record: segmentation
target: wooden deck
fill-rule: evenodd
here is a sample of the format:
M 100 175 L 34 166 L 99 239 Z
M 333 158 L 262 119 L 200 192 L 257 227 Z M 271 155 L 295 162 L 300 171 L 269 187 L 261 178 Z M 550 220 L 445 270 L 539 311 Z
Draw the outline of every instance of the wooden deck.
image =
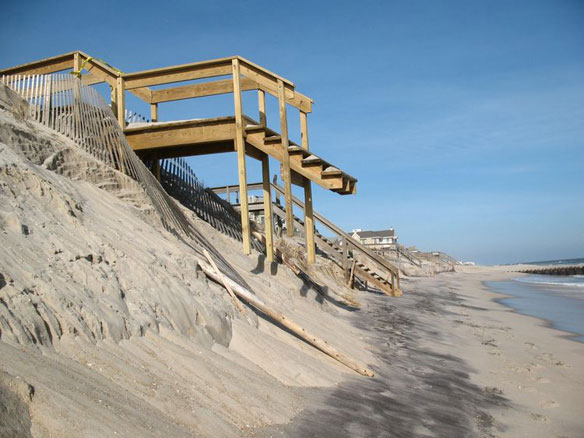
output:
M 313 100 L 298 91 L 294 83 L 240 56 L 235 56 L 135 72 L 123 72 L 97 58 L 92 57 L 81 51 L 69 53 L 2 70 L 0 75 L 38 75 L 70 70 L 87 85 L 106 83 L 111 87 L 111 108 L 130 145 L 142 158 L 152 162 L 154 175 L 160 175 L 159 159 L 230 152 L 236 152 L 240 190 L 242 194 L 241 216 L 244 253 L 249 254 L 251 250 L 251 240 L 247 202 L 247 183 L 246 156 L 261 160 L 267 209 L 271 205 L 269 189 L 270 179 L 269 156 L 279 161 L 285 194 L 285 207 L 288 236 L 293 235 L 292 194 L 291 184 L 303 186 L 305 202 L 306 242 L 309 263 L 313 263 L 315 259 L 312 207 L 312 181 L 326 189 L 343 195 L 356 193 L 357 179 L 310 151 L 308 136 L 308 116 L 312 111 Z M 231 93 L 234 105 L 224 111 L 235 115 L 210 119 L 159 122 L 159 106 L 167 102 Z M 140 125 L 127 125 L 125 94 L 130 92 L 150 106 L 150 117 L 153 123 Z M 266 92 L 278 100 L 279 133 L 267 128 Z M 242 92 L 257 91 L 258 122 L 243 114 Z M 299 111 L 301 144 L 296 144 L 288 139 L 288 108 Z M 273 260 L 272 230 L 266 229 L 267 260 Z

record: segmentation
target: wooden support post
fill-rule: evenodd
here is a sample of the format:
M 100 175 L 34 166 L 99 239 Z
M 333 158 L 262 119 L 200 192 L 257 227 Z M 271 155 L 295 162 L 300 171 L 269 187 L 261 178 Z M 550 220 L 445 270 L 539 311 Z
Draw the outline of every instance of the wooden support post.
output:
M 273 215 L 272 211 L 271 188 L 269 166 L 269 156 L 265 153 L 262 158 L 263 193 L 264 211 L 265 247 L 266 245 L 266 260 L 271 263 L 274 259 L 273 234 Z
M 258 96 L 259 118 L 259 124 L 265 127 L 267 126 L 266 108 L 265 91 L 260 89 L 258 91 Z
M 154 158 L 154 175 L 159 182 L 160 182 L 160 162 L 158 158 L 157 153 Z M 158 122 L 158 104 L 156 103 L 150 105 L 151 115 L 151 121 L 154 122 Z
M 154 122 L 158 122 L 158 104 L 156 103 L 150 105 L 151 115 L 151 121 Z
M 245 145 L 243 119 L 243 114 L 241 88 L 240 66 L 239 59 L 232 59 L 234 99 L 236 127 L 235 143 L 237 152 L 238 160 L 240 210 L 242 227 L 243 247 L 245 254 L 251 254 L 251 240 L 249 216 L 247 186 Z
M 123 130 L 125 127 L 125 101 L 124 82 L 123 77 L 119 76 L 116 82 L 116 96 L 117 116 L 118 122 Z
M 228 185 L 226 188 L 226 199 L 229 204 L 231 204 L 231 197 L 230 188 Z
M 352 266 L 351 267 L 349 279 L 348 284 L 348 285 L 352 290 L 354 287 L 354 274 L 355 270 L 356 260 L 357 259 L 353 258 Z
M 311 181 L 307 178 L 304 178 L 303 182 L 304 194 L 304 212 L 305 234 L 305 241 L 307 252 L 308 263 L 311 264 L 315 263 L 315 256 L 316 252 L 314 234 L 314 221 L 313 214 L 312 191 Z M 302 147 L 308 151 L 309 149 L 308 132 L 307 113 L 300 111 L 300 117 L 301 131 Z
M 293 209 L 292 198 L 291 179 L 290 160 L 288 149 L 289 144 L 287 118 L 285 92 L 283 83 L 281 79 L 278 79 L 278 86 L 279 108 L 281 132 L 282 152 L 282 177 L 284 186 L 285 198 L 286 226 L 287 232 L 287 236 L 292 237 L 294 234 Z
M 80 69 L 80 59 L 79 54 L 77 51 L 75 54 L 74 52 L 73 63 L 73 70 L 74 72 L 78 72 Z

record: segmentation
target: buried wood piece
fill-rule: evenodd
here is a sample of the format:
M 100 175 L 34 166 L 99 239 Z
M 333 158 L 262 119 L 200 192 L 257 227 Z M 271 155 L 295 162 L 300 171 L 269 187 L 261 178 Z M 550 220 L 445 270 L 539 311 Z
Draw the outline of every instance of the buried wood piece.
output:
M 356 260 L 357 259 L 353 258 L 353 262 L 351 268 L 348 284 L 348 285 L 352 290 L 354 287 L 354 276 L 355 270 Z
M 318 338 L 308 332 L 302 327 L 285 316 L 281 313 L 268 307 L 265 303 L 251 292 L 240 285 L 228 277 L 221 276 L 209 265 L 199 260 L 198 262 L 203 271 L 210 278 L 221 284 L 225 285 L 229 284 L 233 292 L 239 297 L 279 324 L 285 327 L 293 333 L 308 343 L 354 371 L 364 376 L 373 377 L 374 373 L 347 356 L 339 352 L 325 341 Z
M 211 266 L 215 272 L 220 281 L 225 287 L 235 303 L 239 311 L 243 313 L 245 309 L 236 296 L 230 286 L 226 281 L 225 278 L 221 272 L 217 267 L 214 261 L 207 250 L 208 249 L 204 249 L 204 253 Z

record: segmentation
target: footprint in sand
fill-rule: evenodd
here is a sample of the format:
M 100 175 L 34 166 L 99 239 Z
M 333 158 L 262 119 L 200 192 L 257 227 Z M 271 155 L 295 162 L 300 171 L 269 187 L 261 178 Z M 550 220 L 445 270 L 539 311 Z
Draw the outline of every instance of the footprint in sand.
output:
M 548 423 L 549 421 L 549 420 L 546 416 L 539 414 L 531 413 L 530 416 L 533 421 L 536 421 L 544 423 Z
M 550 353 L 542 353 L 538 358 L 539 360 L 544 361 L 555 366 L 569 368 L 572 367 L 568 364 L 556 358 Z
M 545 409 L 551 408 L 555 408 L 559 406 L 559 403 L 556 402 L 552 400 L 547 400 L 540 402 L 540 404 L 539 404 L 541 408 L 547 408 Z
M 524 391 L 529 392 L 527 393 L 532 393 L 538 391 L 534 388 L 529 386 L 522 385 L 518 385 L 518 389 Z
M 536 382 L 539 383 L 546 384 L 552 382 L 548 379 L 543 377 L 540 377 L 536 379 Z
M 528 350 L 530 350 L 534 351 L 538 350 L 538 348 L 534 343 L 528 342 L 523 343 L 525 344 Z

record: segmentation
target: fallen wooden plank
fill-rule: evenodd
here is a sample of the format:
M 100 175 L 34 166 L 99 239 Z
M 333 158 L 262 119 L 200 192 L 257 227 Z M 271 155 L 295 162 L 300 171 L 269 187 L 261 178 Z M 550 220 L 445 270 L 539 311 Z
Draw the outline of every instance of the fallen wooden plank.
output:
M 198 262 L 201 268 L 206 275 L 220 284 L 228 284 L 236 295 L 281 325 L 285 327 L 293 333 L 308 343 L 354 371 L 364 376 L 373 377 L 374 373 L 358 362 L 339 352 L 325 341 L 320 339 L 313 335 L 281 313 L 269 307 L 260 299 L 251 292 L 234 281 L 227 277 L 221 278 L 211 266 L 206 263 L 199 260 Z
M 243 313 L 245 309 L 236 296 L 230 286 L 225 280 L 225 278 L 210 255 L 206 248 L 204 249 L 204 253 L 207 259 L 211 265 L 217 276 L 228 292 L 234 301 L 239 311 Z

